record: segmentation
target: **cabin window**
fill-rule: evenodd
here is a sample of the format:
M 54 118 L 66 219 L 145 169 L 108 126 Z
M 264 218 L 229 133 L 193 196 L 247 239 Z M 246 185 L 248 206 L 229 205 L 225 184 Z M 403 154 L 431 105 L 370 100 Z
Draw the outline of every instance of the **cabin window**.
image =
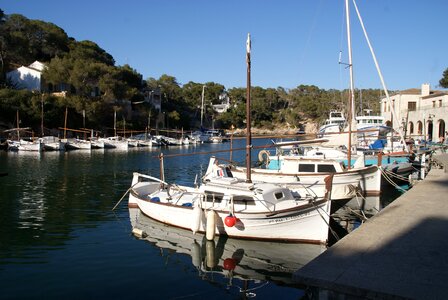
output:
M 233 199 L 234 204 L 245 205 L 255 205 L 255 202 L 253 198 L 248 196 L 234 196 Z
M 205 191 L 206 197 L 206 202 L 210 202 L 221 203 L 222 200 L 224 195 L 223 193 L 218 193 L 209 191 Z
M 275 193 L 274 194 L 275 198 L 278 200 L 282 199 L 284 196 L 283 192 L 277 192 Z
M 331 164 L 321 164 L 323 165 L 318 165 L 318 172 L 328 172 L 332 173 L 336 172 L 335 167 Z
M 299 164 L 299 172 L 315 172 L 315 165 L 313 164 Z

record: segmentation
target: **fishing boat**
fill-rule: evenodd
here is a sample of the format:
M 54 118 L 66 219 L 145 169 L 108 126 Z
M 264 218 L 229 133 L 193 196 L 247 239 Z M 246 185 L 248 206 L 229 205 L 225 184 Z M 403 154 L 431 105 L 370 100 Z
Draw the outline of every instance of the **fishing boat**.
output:
M 328 235 L 328 226 L 330 210 L 330 202 L 327 197 L 319 197 L 307 195 L 302 195 L 285 187 L 268 183 L 248 183 L 244 180 L 232 177 L 228 170 L 223 170 L 218 166 L 216 158 L 212 157 L 209 162 L 204 182 L 198 187 L 179 186 L 175 184 L 169 184 L 160 179 L 134 172 L 129 199 L 129 206 L 133 207 L 138 206 L 143 213 L 149 217 L 166 224 L 206 234 L 211 238 L 215 235 L 225 235 L 230 237 L 263 240 L 273 240 L 295 242 L 326 243 Z M 331 191 L 331 180 L 327 180 L 327 190 Z
M 43 149 L 43 144 L 40 139 L 35 139 L 31 138 L 25 139 L 21 138 L 21 132 L 29 132 L 30 128 L 20 128 L 19 112 L 17 109 L 17 114 L 16 118 L 17 124 L 17 128 L 8 129 L 4 131 L 5 133 L 14 132 L 16 133 L 16 139 L 12 140 L 13 139 L 7 139 L 7 146 L 8 150 L 17 151 L 26 151 L 41 152 Z
M 330 200 L 348 200 L 352 198 L 356 195 L 379 195 L 381 192 L 381 172 L 376 165 L 366 167 L 362 166 L 355 168 L 348 169 L 338 160 L 321 157 L 306 157 L 298 155 L 292 155 L 284 154 L 272 155 L 266 149 L 259 152 L 259 160 L 264 164 L 263 167 L 251 168 L 251 172 L 253 180 L 259 182 L 268 182 L 280 184 L 294 190 L 300 189 L 304 189 L 321 196 L 326 192 L 324 178 L 332 174 L 333 178 L 333 183 Z M 243 178 L 247 168 L 230 164 L 229 167 L 234 177 Z
M 61 151 L 65 150 L 65 143 L 58 138 L 53 136 L 45 136 L 41 138 L 41 140 L 44 145 L 44 150 L 47 151 Z
M 137 238 L 151 245 L 160 249 L 163 256 L 185 255 L 192 260 L 187 262 L 186 267 L 194 267 L 202 279 L 207 280 L 212 276 L 216 279 L 219 274 L 231 282 L 235 279 L 246 281 L 246 280 L 257 281 L 263 285 L 268 281 L 275 282 L 279 284 L 294 285 L 293 274 L 295 272 L 326 250 L 326 246 L 303 243 L 279 243 L 227 238 L 222 237 L 216 241 L 210 241 L 202 234 L 194 234 L 190 231 L 166 225 L 151 219 L 142 214 L 140 210 L 130 208 L 129 212 L 133 235 Z M 168 257 L 162 257 L 166 262 Z M 232 287 L 238 283 L 234 281 Z
M 317 136 L 319 137 L 323 137 L 327 134 L 332 133 L 339 133 L 344 128 L 347 121 L 342 111 L 336 111 L 332 110 L 329 114 L 329 118 L 325 120 L 324 124 L 321 126 L 319 128 Z
M 221 168 L 215 156 L 210 158 L 206 174 L 203 178 L 202 183 L 196 187 L 180 186 L 173 184 L 169 184 L 164 181 L 163 160 L 163 154 L 161 158 L 161 179 L 134 172 L 129 198 L 129 206 L 138 206 L 143 213 L 151 218 L 166 224 L 206 234 L 207 239 L 212 240 L 216 235 L 247 239 L 266 240 L 274 240 L 292 242 L 304 242 L 324 244 L 328 241 L 329 219 L 331 204 L 329 197 L 331 189 L 332 176 L 327 177 L 327 192 L 324 197 L 305 195 L 282 186 L 270 183 L 253 183 L 251 179 L 250 165 L 251 161 L 250 99 L 250 35 L 248 35 L 246 57 L 248 72 L 246 114 L 247 121 L 246 160 L 248 167 L 245 180 L 233 177 L 230 170 Z

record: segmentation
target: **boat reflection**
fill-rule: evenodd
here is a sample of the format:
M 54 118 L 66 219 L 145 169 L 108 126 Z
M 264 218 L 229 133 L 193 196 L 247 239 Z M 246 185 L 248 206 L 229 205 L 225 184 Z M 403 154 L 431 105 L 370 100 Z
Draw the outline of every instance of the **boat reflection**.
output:
M 228 280 L 227 287 L 236 279 L 241 280 L 246 284 L 248 280 L 259 285 L 268 282 L 274 282 L 281 285 L 294 286 L 292 274 L 327 249 L 325 246 L 312 244 L 282 243 L 233 239 L 221 236 L 213 241 L 206 240 L 205 236 L 200 234 L 194 234 L 190 231 L 165 225 L 149 218 L 142 214 L 138 208 L 129 208 L 130 218 L 134 236 L 147 241 L 162 250 L 166 249 L 190 256 L 192 265 L 197 269 L 200 276 L 203 280 L 216 280 L 216 276 L 220 275 Z

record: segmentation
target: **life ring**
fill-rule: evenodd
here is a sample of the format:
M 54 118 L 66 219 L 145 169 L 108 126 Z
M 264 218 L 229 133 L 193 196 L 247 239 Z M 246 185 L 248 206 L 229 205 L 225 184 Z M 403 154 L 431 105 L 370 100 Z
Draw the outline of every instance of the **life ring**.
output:
M 270 156 L 270 152 L 267 150 L 261 150 L 258 154 L 258 159 L 260 163 L 268 165 L 270 160 L 269 157 Z

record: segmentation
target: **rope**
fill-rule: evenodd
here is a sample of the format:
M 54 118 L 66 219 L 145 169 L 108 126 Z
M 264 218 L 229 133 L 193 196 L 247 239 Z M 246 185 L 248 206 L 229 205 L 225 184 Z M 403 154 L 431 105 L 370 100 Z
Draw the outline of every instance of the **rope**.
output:
M 324 217 L 320 211 L 319 206 L 318 208 L 315 204 L 315 199 L 312 199 L 311 202 L 320 216 L 324 221 L 327 225 L 330 231 L 334 238 L 338 241 L 341 239 L 337 234 L 331 227 L 329 223 Z M 325 213 L 330 218 L 332 218 L 329 214 Z M 328 201 L 330 201 L 329 199 Z
M 132 190 L 135 185 L 132 186 L 127 190 L 116 204 L 112 209 L 112 211 L 115 210 L 115 209 L 126 195 Z
M 385 170 L 381 167 L 379 167 L 382 173 L 383 177 L 388 182 L 397 189 L 403 191 L 401 192 L 406 192 L 406 190 L 405 190 L 399 186 L 394 182 L 393 181 L 389 176 Z

